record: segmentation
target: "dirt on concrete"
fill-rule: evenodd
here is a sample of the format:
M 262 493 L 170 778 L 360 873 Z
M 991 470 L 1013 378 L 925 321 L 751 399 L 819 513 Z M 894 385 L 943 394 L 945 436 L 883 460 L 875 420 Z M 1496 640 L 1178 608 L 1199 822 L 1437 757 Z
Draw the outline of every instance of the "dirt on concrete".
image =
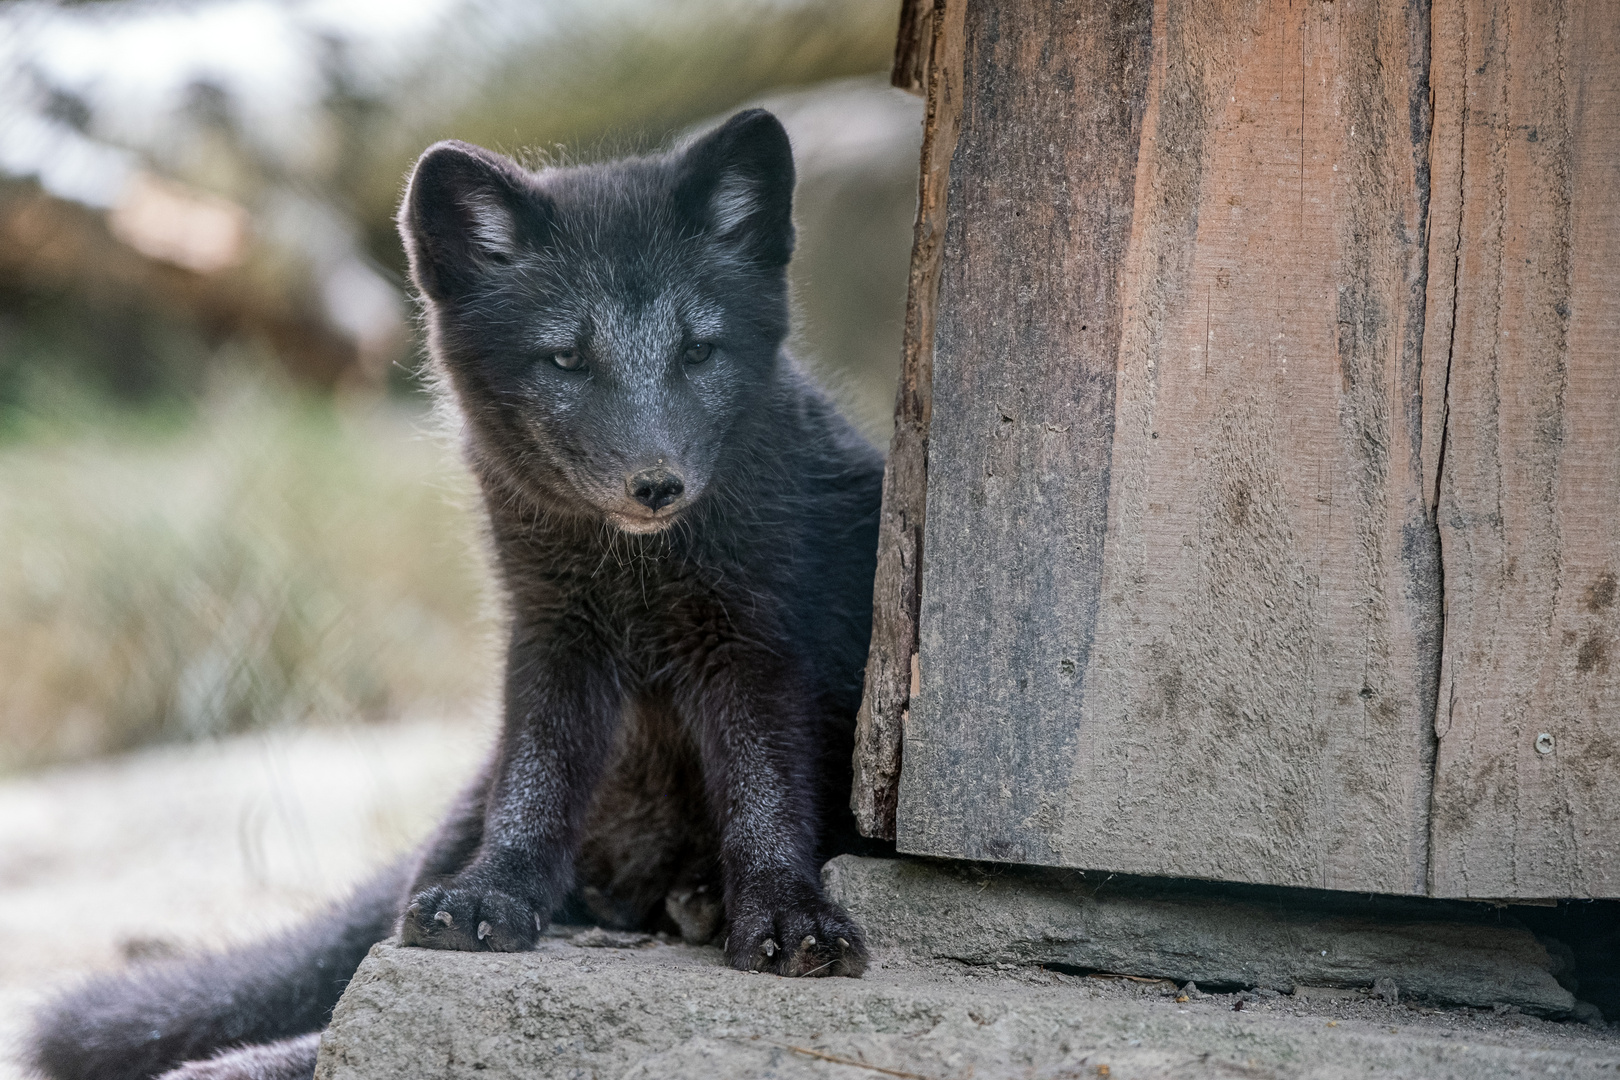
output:
M 1416 1007 L 1349 992 L 1209 994 L 1163 981 L 1071 975 L 1015 964 L 976 966 L 879 953 L 865 978 L 797 980 L 733 971 L 716 951 L 657 941 L 616 950 L 551 939 L 529 954 L 454 954 L 378 945 L 356 976 L 322 1045 L 317 1080 L 392 1080 L 397 1077 L 474 1078 L 553 1077 L 652 1080 L 722 1080 L 903 1077 L 912 1080 L 994 1080 L 1111 1077 L 1127 1080 L 1249 1077 L 1300 1080 L 1407 1077 L 1438 1080 L 1517 1077 L 1610 1078 L 1620 1076 L 1620 1037 L 1606 1028 L 1548 1021 L 1508 1010 Z

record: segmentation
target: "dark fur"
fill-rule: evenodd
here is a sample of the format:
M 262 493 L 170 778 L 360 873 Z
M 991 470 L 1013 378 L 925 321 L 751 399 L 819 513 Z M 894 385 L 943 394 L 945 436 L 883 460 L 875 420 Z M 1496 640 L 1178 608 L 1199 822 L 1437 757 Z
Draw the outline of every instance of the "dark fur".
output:
M 399 217 L 415 280 L 426 302 L 435 375 L 459 418 L 467 460 L 479 480 L 510 623 L 503 733 L 493 757 L 421 852 L 407 877 L 385 876 L 332 916 L 255 949 L 98 980 L 52 1004 L 40 1017 L 34 1059 L 53 1078 L 135 1080 L 218 1050 L 318 1031 L 366 948 L 396 926 L 406 944 L 465 950 L 526 950 L 553 913 L 586 914 L 612 928 L 677 928 L 699 940 L 719 931 L 730 964 L 789 975 L 861 973 L 865 954 L 859 929 L 819 891 L 818 864 L 847 831 L 851 736 L 868 640 L 881 460 L 785 356 L 793 165 L 785 132 L 771 115 L 755 110 L 670 155 L 533 173 L 467 144 L 439 143 L 418 162 Z M 313 1067 L 313 1039 L 189 1066 L 176 1077 L 308 1077 Z
M 279 1040 L 323 1028 L 349 979 L 373 943 L 393 931 L 408 867 L 402 865 L 383 875 L 315 919 L 250 947 L 204 957 L 144 964 L 118 976 L 94 980 L 52 1001 L 36 1015 L 30 1062 L 46 1076 L 98 1080 L 152 1077 L 184 1061 L 209 1057 L 221 1048 Z

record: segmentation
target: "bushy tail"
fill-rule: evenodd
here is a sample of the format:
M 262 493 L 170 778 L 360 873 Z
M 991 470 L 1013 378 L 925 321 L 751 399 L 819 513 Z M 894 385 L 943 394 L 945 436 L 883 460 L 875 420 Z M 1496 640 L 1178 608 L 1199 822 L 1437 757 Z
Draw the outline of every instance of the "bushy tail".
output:
M 337 1000 L 371 945 L 392 933 L 410 866 L 403 861 L 358 888 L 350 897 L 307 922 L 264 941 L 238 949 L 190 959 L 144 964 L 118 974 L 98 977 L 54 999 L 38 1012 L 27 1048 L 28 1063 L 52 1080 L 146 1080 L 185 1061 L 204 1058 L 223 1048 L 278 1040 L 323 1029 Z

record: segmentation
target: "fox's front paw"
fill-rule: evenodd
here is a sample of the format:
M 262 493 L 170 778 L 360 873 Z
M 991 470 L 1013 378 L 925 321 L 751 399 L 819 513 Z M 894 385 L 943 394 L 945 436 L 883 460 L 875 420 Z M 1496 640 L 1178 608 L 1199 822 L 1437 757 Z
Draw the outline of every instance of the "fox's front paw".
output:
M 523 951 L 534 947 L 543 920 L 529 904 L 501 891 L 452 883 L 449 887 L 432 886 L 413 897 L 402 918 L 400 933 L 404 945 L 464 951 Z
M 737 969 L 764 971 L 790 977 L 813 976 L 838 976 L 859 977 L 866 968 L 867 954 L 862 933 L 850 917 L 839 906 L 825 899 L 810 885 L 794 886 L 778 895 L 739 902 L 731 921 L 724 949 L 729 963 Z

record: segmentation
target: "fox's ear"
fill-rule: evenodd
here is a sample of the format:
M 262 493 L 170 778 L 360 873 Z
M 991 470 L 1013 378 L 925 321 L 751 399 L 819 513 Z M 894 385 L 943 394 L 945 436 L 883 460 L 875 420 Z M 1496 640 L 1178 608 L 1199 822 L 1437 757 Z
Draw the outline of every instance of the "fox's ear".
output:
M 675 196 L 679 210 L 721 240 L 738 245 L 752 257 L 770 266 L 786 265 L 793 251 L 792 197 L 795 177 L 791 146 L 786 132 L 777 117 L 760 108 L 738 113 L 716 129 L 697 139 L 681 153 Z
M 523 249 L 543 244 L 550 216 L 545 197 L 532 189 L 523 170 L 506 158 L 467 143 L 448 141 L 436 144 L 423 153 L 412 172 L 399 215 L 399 229 L 408 254 L 412 276 L 419 289 L 432 299 L 443 300 L 465 292 L 493 267 L 511 263 Z

